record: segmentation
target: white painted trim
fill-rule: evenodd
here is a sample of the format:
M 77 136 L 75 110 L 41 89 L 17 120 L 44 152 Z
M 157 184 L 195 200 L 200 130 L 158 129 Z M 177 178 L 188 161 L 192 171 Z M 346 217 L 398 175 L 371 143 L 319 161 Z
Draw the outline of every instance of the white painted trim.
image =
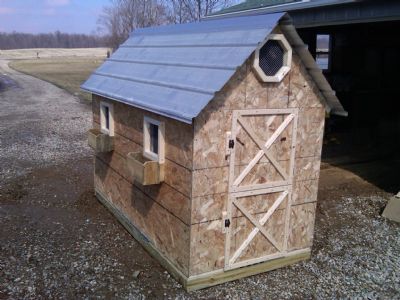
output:
M 113 104 L 107 102 L 101 101 L 100 104 L 100 120 L 101 132 L 102 132 L 109 135 L 110 136 L 114 136 L 114 115 Z M 106 124 L 105 107 L 108 107 L 109 115 L 109 129 L 106 128 Z
M 233 192 L 232 195 L 233 197 L 238 198 L 250 196 L 254 196 L 268 193 L 272 193 L 281 192 L 286 190 L 290 190 L 291 192 L 291 186 L 289 185 L 285 185 L 287 186 L 279 186 L 271 188 L 259 189 L 255 190 L 251 190 L 240 192 Z
M 257 48 L 255 51 L 255 56 L 253 64 L 253 68 L 261 81 L 266 82 L 280 82 L 290 70 L 291 66 L 292 58 L 292 49 L 290 45 L 286 39 L 283 34 L 270 34 Z M 274 76 L 267 76 L 264 72 L 259 65 L 259 61 L 260 49 L 270 40 L 274 40 L 278 41 L 280 45 L 284 49 L 283 65 Z
M 151 160 L 157 161 L 161 164 L 165 162 L 165 126 L 164 122 L 159 121 L 146 116 L 144 116 L 143 125 L 143 156 Z M 155 152 L 150 151 L 150 138 L 149 125 L 151 124 L 158 126 L 158 154 L 154 153 Z
M 237 111 L 240 112 L 238 115 L 242 116 L 249 115 L 247 116 L 256 115 L 272 115 L 287 114 L 294 113 L 299 109 L 295 108 L 285 108 L 281 109 L 248 109 Z
M 295 158 L 298 112 L 298 108 L 293 108 L 289 109 L 265 109 L 243 110 L 233 110 L 231 138 L 235 141 L 239 124 L 244 130 L 260 149 L 260 150 L 241 173 L 236 178 L 235 171 L 235 146 L 231 151 L 229 166 L 229 193 L 227 201 L 225 219 L 232 221 L 232 207 L 234 206 L 254 225 L 254 229 L 250 233 L 244 241 L 234 252 L 232 256 L 231 242 L 233 229 L 229 226 L 225 231 L 225 249 L 224 270 L 226 271 L 280 257 L 287 255 L 287 250 L 289 231 L 290 216 Z M 247 174 L 260 159 L 264 154 L 270 162 L 282 176 L 284 180 L 258 184 L 239 186 L 239 185 Z M 259 220 L 243 207 L 238 200 L 240 198 L 257 195 L 274 193 L 280 192 L 281 194 L 263 217 Z M 289 174 L 286 174 L 274 157 L 270 155 L 269 149 L 286 128 L 292 127 L 291 137 L 290 158 Z M 259 232 L 276 248 L 278 252 L 274 254 L 238 262 L 236 262 L 243 252 L 253 239 Z M 265 143 L 261 140 L 247 123 L 243 116 L 259 116 L 261 115 L 270 116 L 266 124 L 267 126 L 271 125 L 276 116 L 280 116 L 284 117 L 283 121 L 271 135 L 267 135 Z M 284 235 L 282 245 L 278 244 L 271 235 L 267 232 L 263 226 L 283 201 L 287 197 L 287 202 L 284 220 Z
M 231 191 L 234 193 L 245 192 L 253 190 L 255 191 L 257 190 L 261 190 L 266 189 L 279 187 L 286 186 L 290 185 L 292 183 L 289 181 L 276 181 L 272 182 L 263 184 L 258 184 L 248 185 L 236 187 L 237 186 L 232 186 Z

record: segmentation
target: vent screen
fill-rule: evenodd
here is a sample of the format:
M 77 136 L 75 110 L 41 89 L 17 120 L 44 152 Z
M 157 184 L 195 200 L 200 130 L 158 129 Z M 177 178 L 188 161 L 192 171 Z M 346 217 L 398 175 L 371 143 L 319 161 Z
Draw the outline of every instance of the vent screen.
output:
M 261 47 L 259 54 L 259 66 L 267 76 L 273 76 L 283 67 L 284 61 L 284 50 L 280 44 L 277 40 L 268 40 L 263 47 Z

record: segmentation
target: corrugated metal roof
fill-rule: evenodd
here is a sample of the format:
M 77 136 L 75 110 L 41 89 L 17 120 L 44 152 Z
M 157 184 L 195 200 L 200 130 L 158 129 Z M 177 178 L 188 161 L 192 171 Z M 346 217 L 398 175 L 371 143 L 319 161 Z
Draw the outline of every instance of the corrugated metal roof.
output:
M 82 86 L 84 90 L 97 94 L 185 122 L 190 123 L 225 84 L 251 54 L 260 42 L 264 40 L 284 14 L 278 13 L 260 17 L 242 17 L 238 18 L 140 29 L 136 30 L 124 44 L 102 65 L 96 70 Z
M 229 18 L 204 22 L 156 27 L 136 30 L 105 63 L 98 68 L 82 86 L 84 90 L 162 115 L 185 122 L 190 123 L 213 98 L 216 92 L 220 91 L 235 72 L 246 60 L 273 29 L 285 14 L 280 13 L 266 15 Z
M 236 12 L 241 11 L 251 10 L 266 7 L 274 7 L 279 6 L 284 8 L 289 6 L 294 3 L 301 2 L 306 2 L 303 0 L 247 0 L 238 4 L 227 7 L 220 10 L 209 15 L 218 15 Z

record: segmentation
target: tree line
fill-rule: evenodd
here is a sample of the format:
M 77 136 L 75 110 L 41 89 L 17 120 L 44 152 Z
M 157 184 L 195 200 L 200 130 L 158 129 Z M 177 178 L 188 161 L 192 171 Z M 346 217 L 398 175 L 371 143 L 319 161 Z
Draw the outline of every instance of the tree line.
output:
M 0 32 L 0 50 L 31 48 L 80 48 L 103 47 L 111 47 L 115 49 L 128 38 L 130 33 L 135 29 L 152 26 L 200 21 L 201 18 L 218 10 L 241 1 L 239 0 L 110 0 L 109 5 L 105 6 L 97 21 L 98 25 L 98 35 L 76 34 L 63 33 L 59 31 L 52 33 L 33 34 L 16 32 L 10 33 L 4 33 Z
M 103 36 L 82 34 L 70 34 L 57 31 L 53 33 L 32 34 L 15 32 L 9 33 L 0 32 L 0 50 L 34 48 L 84 48 L 103 47 L 107 47 L 110 40 L 107 36 Z

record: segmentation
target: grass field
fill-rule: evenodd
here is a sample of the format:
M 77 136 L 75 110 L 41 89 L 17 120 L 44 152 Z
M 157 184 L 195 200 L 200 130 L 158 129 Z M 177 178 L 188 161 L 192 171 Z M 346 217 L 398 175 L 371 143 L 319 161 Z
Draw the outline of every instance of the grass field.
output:
M 98 57 L 53 57 L 51 58 L 32 59 L 24 60 L 14 60 L 9 63 L 10 67 L 16 70 L 36 77 L 54 84 L 59 87 L 64 89 L 82 99 L 90 100 L 90 95 L 84 91 L 80 90 L 80 86 L 99 65 L 103 62 L 104 58 Z

